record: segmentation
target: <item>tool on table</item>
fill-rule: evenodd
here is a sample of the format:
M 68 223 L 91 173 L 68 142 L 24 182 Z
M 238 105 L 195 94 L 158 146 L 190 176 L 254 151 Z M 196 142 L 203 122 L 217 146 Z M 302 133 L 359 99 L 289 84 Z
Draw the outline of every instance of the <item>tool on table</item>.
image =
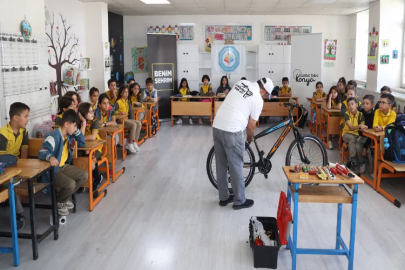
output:
M 322 167 L 318 166 L 320 167 L 317 167 L 320 173 L 320 174 L 317 175 L 323 180 L 326 180 L 327 179 L 327 175 L 326 174 L 323 170 Z
M 339 170 L 341 170 L 344 175 L 350 178 L 354 178 L 355 176 L 354 174 L 350 172 L 344 167 L 338 164 L 336 164 L 336 168 Z
M 332 174 L 328 166 L 326 166 L 322 168 L 324 169 L 324 170 L 328 176 L 328 178 L 332 180 L 336 180 L 336 179 L 335 175 Z

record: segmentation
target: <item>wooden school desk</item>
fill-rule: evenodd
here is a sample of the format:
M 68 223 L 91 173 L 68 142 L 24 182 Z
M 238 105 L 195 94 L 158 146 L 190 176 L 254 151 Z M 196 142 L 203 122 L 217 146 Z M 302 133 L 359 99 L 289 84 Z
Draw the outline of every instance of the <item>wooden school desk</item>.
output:
M 12 179 L 22 171 L 20 170 L 14 170 L 6 169 L 0 176 L 0 198 L 0 202 L 4 201 L 9 198 L 10 210 L 10 222 L 12 242 L 12 247 L 0 247 L 0 253 L 13 253 L 13 258 L 14 266 L 18 266 L 20 262 L 19 261 L 18 235 L 17 232 L 16 215 L 15 200 L 14 185 L 18 185 L 19 183 L 14 184 Z M 3 189 L 1 186 L 3 184 L 7 184 L 7 188 Z
M 110 180 L 106 178 L 106 182 L 98 190 L 105 190 L 93 201 L 93 186 L 92 184 L 93 180 L 92 171 L 93 155 L 95 151 L 102 149 L 103 145 L 106 141 L 104 140 L 95 140 L 87 141 L 86 139 L 86 146 L 76 149 L 79 150 L 88 152 L 88 156 L 79 158 L 73 159 L 73 165 L 84 170 L 88 172 L 88 176 L 89 200 L 89 209 L 91 212 L 98 203 L 102 198 L 106 196 L 105 187 L 108 186 Z M 86 162 L 84 163 L 81 162 L 81 158 L 86 158 Z
M 332 109 L 322 108 L 321 112 L 321 116 L 320 133 L 319 137 L 320 137 L 324 144 L 326 148 L 328 148 L 329 136 L 330 135 L 339 135 L 341 130 L 340 127 L 341 116 L 340 115 L 340 109 Z M 326 132 L 326 137 L 323 136 L 322 131 L 325 130 Z
M 310 107 L 311 112 L 310 127 L 311 133 L 315 135 L 318 135 L 318 126 L 320 125 L 321 121 L 321 116 L 320 114 L 321 108 L 326 108 L 326 101 L 319 102 L 311 100 L 313 99 L 311 98 L 307 98 L 308 102 L 309 100 L 311 104 Z M 313 115 L 315 109 L 316 115 L 316 124 L 315 127 L 312 123 Z
M 117 161 L 117 157 L 115 140 L 116 134 L 122 134 L 123 130 L 124 130 L 124 126 L 120 124 L 116 125 L 114 125 L 101 128 L 99 129 L 104 131 L 109 135 L 107 139 L 107 157 L 110 162 L 111 162 L 112 176 L 112 181 L 115 182 L 118 177 L 125 172 L 125 167 L 122 168 L 116 172 L 116 170 L 115 165 Z
M 372 142 L 370 146 L 370 147 L 374 149 L 374 156 L 373 169 L 374 175 L 373 179 L 368 178 L 368 177 L 362 173 L 361 178 L 375 190 L 377 188 L 377 184 L 378 164 L 378 158 L 380 154 L 379 143 L 379 138 L 384 135 L 384 131 L 378 132 L 376 132 L 372 129 L 368 129 L 365 131 L 363 131 L 363 136 L 370 138 Z
M 283 170 L 288 180 L 287 193 L 288 200 L 291 206 L 292 196 L 294 201 L 293 212 L 293 237 L 289 236 L 288 243 L 286 248 L 290 250 L 292 257 L 292 270 L 296 269 L 297 254 L 320 255 L 345 255 L 348 259 L 348 269 L 353 270 L 356 222 L 358 191 L 358 185 L 365 183 L 358 176 L 348 179 L 338 176 L 336 180 L 323 180 L 314 175 L 309 175 L 309 179 L 305 180 L 299 179 L 299 173 L 292 173 L 288 170 L 294 167 L 284 166 Z M 299 202 L 314 203 L 337 203 L 337 219 L 336 240 L 334 249 L 317 249 L 297 248 L 298 228 L 298 216 Z M 351 222 L 350 231 L 350 239 L 349 246 L 346 245 L 341 235 L 342 203 L 348 203 L 352 204 Z M 306 183 L 317 184 L 313 186 L 305 185 L 301 185 Z M 314 235 L 309 235 L 306 237 L 314 237 Z
M 17 187 L 15 189 L 15 194 L 26 196 L 28 192 L 30 214 L 31 234 L 22 233 L 18 233 L 18 238 L 30 239 L 32 240 L 33 256 L 34 261 L 38 259 L 38 244 L 53 232 L 54 234 L 54 240 L 58 240 L 58 231 L 59 223 L 57 215 L 57 207 L 53 168 L 48 161 L 44 161 L 36 159 L 19 159 L 16 165 L 8 168 L 9 170 L 14 169 L 22 171 L 15 177 L 18 178 L 26 179 L 26 181 L 22 183 Z M 51 190 L 52 214 L 53 224 L 42 234 L 37 234 L 37 229 L 35 211 L 35 207 L 34 194 L 41 190 L 49 185 Z M 34 183 L 33 181 L 37 179 L 48 172 L 50 176 L 50 183 Z M 0 232 L 0 236 L 9 237 L 12 235 L 8 232 Z
M 175 125 L 174 124 L 173 116 L 209 116 L 211 125 L 212 127 L 212 119 L 213 121 L 212 113 L 212 100 L 219 97 L 211 96 L 201 96 L 183 97 L 179 97 L 171 96 L 171 126 Z M 210 99 L 211 102 L 201 102 L 201 99 Z M 179 99 L 183 99 L 185 98 L 189 99 L 186 101 L 179 101 Z
M 272 97 L 271 100 L 273 99 L 277 99 L 280 101 L 278 102 L 267 102 L 267 101 L 263 103 L 263 107 L 262 111 L 260 115 L 261 117 L 280 116 L 289 116 L 289 114 L 288 107 L 284 107 L 283 103 L 289 102 L 291 99 L 295 101 L 295 103 L 298 103 L 298 97 Z M 296 108 L 293 111 L 293 115 L 295 112 L 298 120 L 298 111 Z M 257 121 L 255 126 L 259 127 L 259 121 Z
M 122 132 L 120 133 L 118 133 L 120 142 L 119 142 L 122 146 L 122 158 L 124 161 L 128 153 L 125 147 L 125 129 L 123 128 Z M 128 116 L 126 115 L 120 115 L 116 114 L 116 120 L 121 120 L 121 123 L 123 127 L 124 127 L 124 123 L 127 118 L 128 120 Z

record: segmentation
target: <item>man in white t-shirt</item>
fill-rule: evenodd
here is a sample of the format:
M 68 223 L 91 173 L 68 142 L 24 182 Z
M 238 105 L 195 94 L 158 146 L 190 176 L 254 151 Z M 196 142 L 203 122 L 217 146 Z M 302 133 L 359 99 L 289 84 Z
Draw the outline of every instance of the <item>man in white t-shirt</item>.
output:
M 247 141 L 252 142 L 255 128 L 263 107 L 263 97 L 269 96 L 273 88 L 273 84 L 270 78 L 263 78 L 254 83 L 250 82 L 246 80 L 242 80 L 236 83 L 229 93 L 216 114 L 213 125 L 213 132 L 216 163 L 216 168 L 220 205 L 225 206 L 232 201 L 234 210 L 251 207 L 255 201 L 245 198 L 245 185 L 243 175 L 243 160 L 245 148 L 244 130 L 247 129 Z M 230 195 L 228 188 L 228 180 L 227 176 L 228 166 L 229 168 L 231 183 L 234 195 Z

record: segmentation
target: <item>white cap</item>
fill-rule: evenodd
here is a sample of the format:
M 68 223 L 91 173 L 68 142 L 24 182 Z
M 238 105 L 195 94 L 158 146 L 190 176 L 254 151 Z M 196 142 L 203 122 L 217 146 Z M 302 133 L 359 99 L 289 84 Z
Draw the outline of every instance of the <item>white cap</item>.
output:
M 268 78 L 263 78 L 259 80 L 262 84 L 265 90 L 266 90 L 270 95 L 274 87 L 274 85 L 271 79 L 267 77 Z

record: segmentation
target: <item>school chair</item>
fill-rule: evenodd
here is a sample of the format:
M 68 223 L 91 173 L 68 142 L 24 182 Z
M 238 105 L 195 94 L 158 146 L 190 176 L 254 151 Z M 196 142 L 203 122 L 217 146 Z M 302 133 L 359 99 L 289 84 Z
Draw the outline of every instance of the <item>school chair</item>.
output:
M 342 154 L 341 159 L 341 163 L 342 165 L 347 163 L 350 159 L 350 156 L 348 147 L 348 143 L 344 142 L 343 143 L 341 147 L 341 152 Z
M 380 144 L 381 162 L 379 163 L 377 177 L 377 181 L 376 190 L 390 201 L 397 207 L 401 207 L 401 202 L 394 197 L 381 187 L 381 180 L 384 178 L 401 178 L 405 177 L 405 164 L 399 164 L 388 161 L 384 159 L 384 154 L 385 150 L 384 145 L 384 137 L 386 136 L 381 136 L 380 139 Z M 389 171 L 391 173 L 383 173 L 384 169 Z
M 142 124 L 142 128 L 140 128 L 146 132 L 146 135 L 140 139 L 137 139 L 136 142 L 138 145 L 142 145 L 141 144 L 146 141 L 145 140 L 149 138 L 149 130 L 148 123 L 146 119 L 146 114 L 141 122 Z M 140 119 L 139 118 L 139 114 L 142 112 L 145 112 L 145 109 L 143 108 L 138 110 L 137 110 L 133 112 L 134 116 L 132 117 L 136 120 Z

